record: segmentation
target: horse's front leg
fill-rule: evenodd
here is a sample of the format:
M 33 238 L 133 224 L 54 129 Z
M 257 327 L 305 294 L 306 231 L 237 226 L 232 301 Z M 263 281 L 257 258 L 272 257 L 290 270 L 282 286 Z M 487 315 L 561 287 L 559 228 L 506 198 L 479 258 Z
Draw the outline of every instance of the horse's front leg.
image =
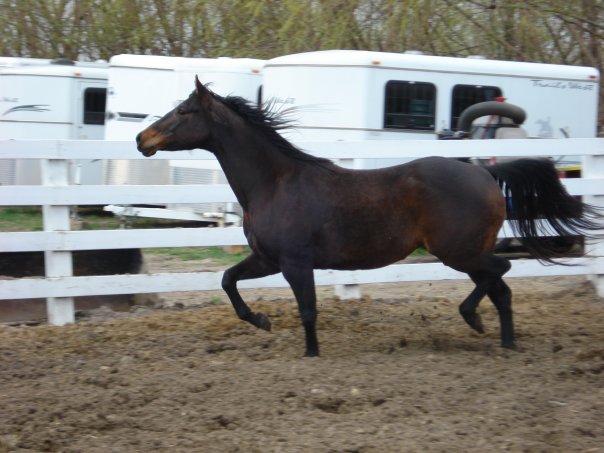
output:
M 259 278 L 277 273 L 279 269 L 262 260 L 256 253 L 252 253 L 242 261 L 224 272 L 222 280 L 222 286 L 229 298 L 239 318 L 246 321 L 259 328 L 269 331 L 271 330 L 271 324 L 269 318 L 265 315 L 261 313 L 254 313 L 244 301 L 239 293 L 237 286 L 237 282 L 241 280 Z
M 289 282 L 297 301 L 301 318 L 305 332 L 306 342 L 306 351 L 305 355 L 308 357 L 314 357 L 319 355 L 319 348 L 316 330 L 317 311 L 316 304 L 316 294 L 315 290 L 313 268 L 299 263 L 282 263 L 281 270 L 285 279 Z

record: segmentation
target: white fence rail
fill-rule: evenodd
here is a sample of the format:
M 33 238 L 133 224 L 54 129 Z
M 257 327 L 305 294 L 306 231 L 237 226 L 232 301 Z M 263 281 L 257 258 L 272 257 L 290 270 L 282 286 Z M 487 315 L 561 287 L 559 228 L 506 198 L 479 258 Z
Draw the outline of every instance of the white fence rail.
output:
M 0 252 L 45 251 L 46 278 L 0 279 L 0 299 L 47 298 L 49 322 L 59 325 L 73 321 L 73 297 L 79 296 L 220 289 L 221 273 L 207 272 L 73 277 L 71 252 L 75 250 L 231 245 L 245 244 L 242 228 L 225 228 L 69 231 L 69 205 L 188 203 L 236 201 L 232 192 L 227 185 L 133 186 L 86 186 L 68 185 L 68 167 L 70 159 L 143 159 L 132 142 L 45 140 L 18 141 L 0 141 L 0 159 L 40 159 L 43 171 L 43 186 L 0 186 L 0 206 L 43 205 L 44 232 L 0 232 Z M 394 158 L 436 155 L 451 157 L 529 156 L 574 156 L 583 162 L 583 178 L 563 180 L 571 194 L 584 196 L 585 201 L 604 207 L 604 139 L 567 139 L 557 140 L 413 141 L 393 142 L 309 142 L 298 145 L 316 155 L 335 159 Z M 315 271 L 317 285 L 352 285 L 365 283 L 467 278 L 466 276 L 436 263 L 423 264 L 399 264 L 372 271 Z M 544 266 L 534 260 L 515 260 L 508 277 L 567 275 L 591 275 L 600 295 L 604 297 L 604 238 L 588 244 L 589 257 L 566 260 L 576 266 Z M 160 153 L 153 159 L 212 159 L 211 154 L 201 151 L 188 152 Z M 240 283 L 241 288 L 287 286 L 281 275 Z M 504 228 L 499 236 L 508 236 L 509 230 Z

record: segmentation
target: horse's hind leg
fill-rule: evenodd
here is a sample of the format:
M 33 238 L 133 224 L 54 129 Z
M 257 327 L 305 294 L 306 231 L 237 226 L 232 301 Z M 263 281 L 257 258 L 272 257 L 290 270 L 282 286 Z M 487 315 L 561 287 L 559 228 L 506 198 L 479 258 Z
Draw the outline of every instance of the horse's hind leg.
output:
M 279 269 L 261 260 L 254 252 L 241 262 L 230 268 L 225 271 L 222 280 L 222 287 L 227 294 L 239 318 L 246 321 L 259 328 L 269 331 L 271 330 L 271 324 L 267 316 L 261 313 L 254 313 L 243 300 L 236 286 L 238 281 L 263 277 L 277 273 Z
M 507 259 L 493 255 L 483 255 L 480 259 L 480 267 L 466 271 L 477 286 L 459 307 L 460 314 L 469 325 L 478 332 L 483 333 L 484 329 L 480 316 L 475 310 L 484 296 L 488 295 L 498 311 L 501 328 L 501 343 L 503 347 L 514 348 L 514 337 L 513 320 L 511 306 L 511 292 L 508 286 L 503 282 L 502 277 L 511 267 Z
M 495 306 L 499 315 L 501 330 L 501 343 L 502 347 L 513 349 L 515 348 L 515 337 L 513 323 L 513 315 L 511 307 L 512 294 L 510 289 L 506 283 L 500 278 L 498 282 L 492 286 L 488 293 L 489 297 Z

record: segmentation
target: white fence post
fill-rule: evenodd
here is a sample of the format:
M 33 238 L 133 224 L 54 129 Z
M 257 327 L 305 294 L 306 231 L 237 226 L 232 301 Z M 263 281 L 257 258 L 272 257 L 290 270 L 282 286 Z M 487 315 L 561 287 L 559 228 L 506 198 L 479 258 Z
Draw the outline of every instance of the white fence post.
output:
M 354 299 L 361 299 L 361 290 L 360 285 L 356 284 L 343 284 L 341 285 L 334 285 L 334 292 L 337 297 L 343 300 Z
M 47 186 L 67 186 L 69 182 L 69 161 L 65 159 L 41 159 L 42 185 Z M 72 297 L 47 297 L 47 312 L 49 324 L 61 326 L 75 321 L 74 301 Z M 44 252 L 46 277 L 71 277 L 73 274 L 72 255 L 70 251 L 56 251 L 48 250 Z M 43 205 L 43 219 L 44 231 L 65 231 L 70 230 L 70 206 Z
M 604 155 L 587 155 L 583 157 L 583 167 L 582 176 L 585 178 L 602 178 L 604 175 Z M 597 292 L 600 297 L 604 297 L 604 269 L 597 259 L 593 261 L 592 273 L 589 277 L 593 283 Z M 593 240 L 586 241 L 586 247 L 589 255 L 595 257 L 600 258 L 604 257 L 604 224 L 600 232 Z M 598 195 L 589 195 L 584 197 L 584 201 L 599 208 L 604 212 L 604 195 L 600 194 Z

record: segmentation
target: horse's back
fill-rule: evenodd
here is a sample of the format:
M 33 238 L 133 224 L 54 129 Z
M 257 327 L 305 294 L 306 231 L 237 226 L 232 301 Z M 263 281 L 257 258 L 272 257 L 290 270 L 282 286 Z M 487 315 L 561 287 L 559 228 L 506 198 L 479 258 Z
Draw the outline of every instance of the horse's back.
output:
M 481 167 L 455 159 L 434 156 L 418 159 L 402 166 L 409 166 L 414 168 L 414 174 L 426 184 L 441 190 L 459 190 L 470 195 L 475 189 L 480 188 L 483 190 L 485 185 L 495 187 L 496 185 L 495 181 L 488 171 Z
M 434 203 L 433 208 L 459 208 L 470 203 L 491 205 L 496 200 L 502 201 L 501 192 L 497 183 L 491 174 L 484 168 L 454 159 L 438 157 L 426 157 L 406 164 L 400 168 L 402 178 L 412 178 L 420 184 L 422 189 L 422 196 Z

